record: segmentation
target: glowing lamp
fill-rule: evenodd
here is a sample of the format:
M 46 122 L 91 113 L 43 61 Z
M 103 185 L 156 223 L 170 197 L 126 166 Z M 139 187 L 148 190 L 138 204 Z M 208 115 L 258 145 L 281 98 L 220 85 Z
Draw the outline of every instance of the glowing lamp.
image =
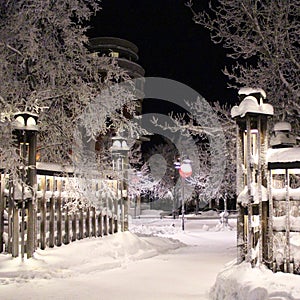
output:
M 192 172 L 191 161 L 186 159 L 186 160 L 183 161 L 180 167 L 179 172 L 180 176 L 184 178 L 187 178 L 191 176 L 192 174 Z

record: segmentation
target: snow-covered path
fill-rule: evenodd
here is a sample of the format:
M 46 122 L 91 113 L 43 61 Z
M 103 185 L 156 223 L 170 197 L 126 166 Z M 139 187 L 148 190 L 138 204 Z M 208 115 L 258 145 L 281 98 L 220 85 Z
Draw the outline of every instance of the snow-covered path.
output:
M 208 299 L 208 292 L 211 286 L 214 284 L 216 275 L 227 261 L 232 258 L 231 252 L 226 254 L 216 253 L 212 258 L 212 253 L 203 252 L 203 246 L 189 247 L 178 250 L 171 254 L 160 255 L 152 258 L 129 266 L 125 269 L 112 272 L 112 277 L 105 280 L 103 285 L 107 288 L 107 295 L 110 295 L 110 290 L 114 290 L 115 284 L 110 281 L 116 275 L 121 286 L 111 294 L 107 299 L 119 299 L 121 291 L 123 299 L 168 299 L 173 300 L 178 299 Z
M 208 299 L 209 288 L 214 284 L 217 273 L 223 268 L 225 263 L 235 258 L 235 231 L 213 231 L 218 220 L 207 221 L 188 221 L 185 232 L 181 233 L 179 221 L 172 227 L 169 220 L 154 220 L 147 222 L 146 226 L 133 225 L 133 231 L 144 232 L 151 230 L 162 236 L 170 236 L 176 241 L 154 236 L 139 237 L 132 233 L 122 233 L 102 239 L 93 239 L 77 242 L 71 245 L 38 252 L 36 261 L 26 264 L 27 271 L 17 273 L 19 266 L 6 259 L 0 260 L 4 268 L 0 269 L 0 285 L 1 299 L 18 299 L 22 298 L 31 299 L 126 299 L 130 300 L 141 299 L 173 299 Z M 9 279 L 4 280 L 5 273 Z M 17 274 L 11 274 L 13 269 Z

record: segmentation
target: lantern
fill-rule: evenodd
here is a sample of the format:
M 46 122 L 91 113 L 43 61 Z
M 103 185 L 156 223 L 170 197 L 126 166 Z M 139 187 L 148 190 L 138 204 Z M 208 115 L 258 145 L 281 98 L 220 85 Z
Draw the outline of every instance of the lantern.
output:
M 184 159 L 182 163 L 179 170 L 179 173 L 182 178 L 187 178 L 191 176 L 192 174 L 191 160 L 188 159 Z

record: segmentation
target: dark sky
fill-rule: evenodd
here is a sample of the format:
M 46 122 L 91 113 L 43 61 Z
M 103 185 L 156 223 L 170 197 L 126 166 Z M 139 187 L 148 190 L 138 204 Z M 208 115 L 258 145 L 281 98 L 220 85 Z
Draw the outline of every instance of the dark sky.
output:
M 184 4 L 186 0 L 163 0 L 159 1 L 149 0 L 102 0 L 103 8 L 92 21 L 92 28 L 89 33 L 90 37 L 103 36 L 112 36 L 126 39 L 136 44 L 139 49 L 139 63 L 146 71 L 145 76 L 152 76 L 163 77 L 176 80 L 189 86 L 194 89 L 208 101 L 214 101 L 218 100 L 223 103 L 235 101 L 237 97 L 235 91 L 227 88 L 226 83 L 227 78 L 222 73 L 225 63 L 226 57 L 221 45 L 216 45 L 211 42 L 208 31 L 193 22 L 190 10 Z M 207 5 L 206 0 L 195 0 L 195 9 L 200 8 L 200 4 Z M 149 106 L 149 101 L 144 104 Z

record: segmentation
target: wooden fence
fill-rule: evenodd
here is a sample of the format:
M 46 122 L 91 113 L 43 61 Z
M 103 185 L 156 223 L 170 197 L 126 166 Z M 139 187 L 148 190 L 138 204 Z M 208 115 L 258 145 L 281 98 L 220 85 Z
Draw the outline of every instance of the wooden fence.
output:
M 81 239 L 93 237 L 100 237 L 118 232 L 118 228 L 124 228 L 119 223 L 118 216 L 105 208 L 101 211 L 95 209 L 95 207 L 88 207 L 79 209 L 71 214 L 66 203 L 70 203 L 71 199 L 65 199 L 61 197 L 52 197 L 46 198 L 44 193 L 44 197 L 36 199 L 33 218 L 34 228 L 34 243 L 35 249 L 39 248 L 44 249 L 48 247 L 60 246 Z M 28 203 L 32 200 L 15 201 L 10 199 L 4 192 L 2 180 L 0 198 L 0 252 L 11 253 L 13 257 L 22 256 L 26 253 L 28 224 L 27 219 L 29 214 Z

